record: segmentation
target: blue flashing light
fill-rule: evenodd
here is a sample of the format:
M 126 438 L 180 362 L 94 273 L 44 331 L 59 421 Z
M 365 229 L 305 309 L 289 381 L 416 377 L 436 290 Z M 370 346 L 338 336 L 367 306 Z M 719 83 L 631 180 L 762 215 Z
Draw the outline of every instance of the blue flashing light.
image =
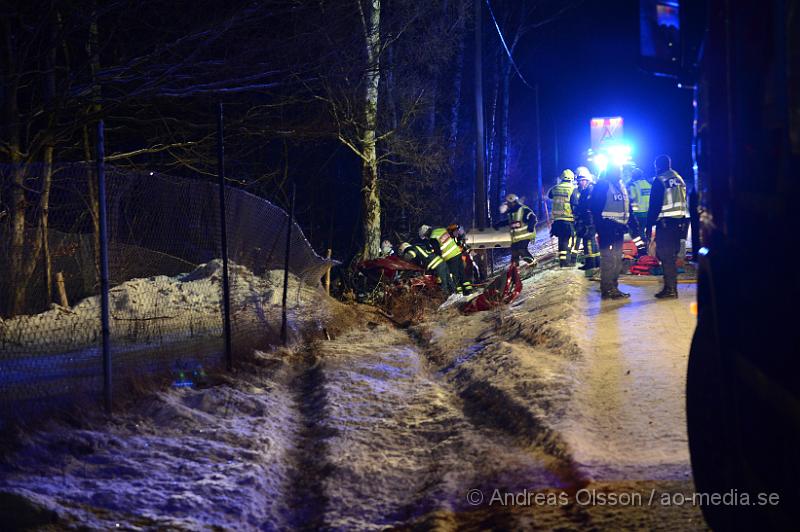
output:
M 595 155 L 592 159 L 598 170 L 598 173 L 601 173 L 605 171 L 608 165 L 608 158 L 604 153 L 600 153 Z

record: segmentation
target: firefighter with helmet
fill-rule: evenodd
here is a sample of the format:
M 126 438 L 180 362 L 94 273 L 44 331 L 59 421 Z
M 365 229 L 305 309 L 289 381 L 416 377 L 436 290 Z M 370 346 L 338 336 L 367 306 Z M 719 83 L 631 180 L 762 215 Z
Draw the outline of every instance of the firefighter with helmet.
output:
M 577 260 L 576 249 L 577 251 L 574 212 L 577 205 L 578 196 L 574 173 L 569 169 L 565 169 L 559 177 L 559 182 L 549 190 L 548 196 L 552 201 L 552 214 L 554 221 L 551 227 L 550 234 L 558 239 L 559 261 L 559 267 L 567 267 L 575 264 Z
M 420 266 L 424 268 L 426 272 L 430 272 L 436 275 L 439 281 L 441 288 L 447 296 L 451 295 L 454 291 L 454 289 L 446 263 L 433 249 L 427 241 L 419 240 L 412 243 L 404 242 L 398 247 L 399 254 L 402 258 Z
M 462 250 L 457 241 L 445 227 L 433 228 L 427 225 L 422 225 L 419 230 L 419 237 L 424 240 L 428 239 L 432 247 L 439 256 L 446 262 L 449 273 L 452 277 L 456 292 L 463 295 L 470 295 L 472 291 L 471 282 L 465 278 L 464 263 L 462 257 Z
M 593 222 L 591 211 L 589 207 L 591 195 L 594 185 L 594 177 L 586 166 L 581 166 L 576 169 L 576 175 L 578 182 L 578 187 L 577 191 L 578 197 L 577 207 L 575 211 L 576 226 L 576 238 L 582 240 L 585 259 L 584 264 L 580 269 L 587 271 L 587 275 L 591 275 L 594 270 L 599 267 L 600 255 L 596 240 L 596 229 Z
M 535 260 L 528 249 L 529 243 L 536 238 L 535 228 L 537 221 L 536 215 L 528 206 L 521 202 L 516 194 L 511 193 L 506 196 L 505 201 L 499 208 L 499 213 L 507 215 L 507 219 L 502 219 L 495 224 L 495 228 L 506 226 L 510 226 L 512 260 L 519 265 L 520 259 L 528 265 L 534 264 Z

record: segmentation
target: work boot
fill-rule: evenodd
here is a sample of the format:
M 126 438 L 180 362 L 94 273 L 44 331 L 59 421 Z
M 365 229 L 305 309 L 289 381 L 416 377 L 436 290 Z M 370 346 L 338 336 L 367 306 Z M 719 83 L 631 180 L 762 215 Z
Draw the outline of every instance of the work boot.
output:
M 611 299 L 613 300 L 629 298 L 630 294 L 621 291 L 615 288 L 606 292 L 601 292 L 601 299 Z
M 630 294 L 621 291 L 617 288 L 616 288 L 611 291 L 612 296 L 612 299 L 615 299 L 630 298 Z
M 667 288 L 665 287 L 659 292 L 655 294 L 655 297 L 661 299 L 678 299 L 678 294 L 677 289 L 671 288 Z

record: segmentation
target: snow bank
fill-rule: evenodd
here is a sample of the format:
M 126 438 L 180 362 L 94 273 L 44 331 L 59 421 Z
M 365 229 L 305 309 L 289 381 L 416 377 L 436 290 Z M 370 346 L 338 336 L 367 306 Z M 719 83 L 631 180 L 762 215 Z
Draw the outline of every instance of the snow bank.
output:
M 222 334 L 222 299 L 221 280 L 222 264 L 220 260 L 213 260 L 189 273 L 172 277 L 158 276 L 127 281 L 110 289 L 110 304 L 112 344 L 143 344 Z M 52 310 L 34 315 L 19 316 L 0 321 L 0 344 L 4 356 L 57 353 L 80 350 L 89 347 L 97 347 L 100 340 L 100 296 L 85 298 L 71 308 L 55 306 Z M 281 319 L 275 309 L 281 305 L 283 287 L 283 271 L 269 271 L 260 277 L 241 265 L 230 264 L 231 304 L 234 323 L 246 327 L 260 318 L 264 323 Z M 314 307 L 321 298 L 318 290 L 290 273 L 288 302 L 294 309 Z M 293 317 L 303 318 L 304 312 L 296 312 Z

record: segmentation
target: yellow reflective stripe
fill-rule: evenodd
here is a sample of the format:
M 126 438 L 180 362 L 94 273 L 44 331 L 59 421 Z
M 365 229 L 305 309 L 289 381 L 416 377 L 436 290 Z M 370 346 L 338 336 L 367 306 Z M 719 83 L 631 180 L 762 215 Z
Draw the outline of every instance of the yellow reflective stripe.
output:
M 436 255 L 430 262 L 427 267 L 428 269 L 432 270 L 436 268 L 444 262 L 444 261 L 441 257 L 437 256 Z
M 574 185 L 567 183 L 561 183 L 550 189 L 553 195 L 552 202 L 553 200 L 552 214 L 554 220 L 564 220 L 571 221 L 575 218 L 572 212 L 572 206 L 569 200 L 575 189 Z
M 518 241 L 535 239 L 536 233 L 525 230 L 525 231 L 519 233 L 514 231 L 511 232 L 511 237 L 512 243 L 518 242 Z
M 436 228 L 431 233 L 431 237 L 439 241 L 441 250 L 441 254 L 444 259 L 447 260 L 451 259 L 459 255 L 461 251 L 456 242 L 444 228 Z

